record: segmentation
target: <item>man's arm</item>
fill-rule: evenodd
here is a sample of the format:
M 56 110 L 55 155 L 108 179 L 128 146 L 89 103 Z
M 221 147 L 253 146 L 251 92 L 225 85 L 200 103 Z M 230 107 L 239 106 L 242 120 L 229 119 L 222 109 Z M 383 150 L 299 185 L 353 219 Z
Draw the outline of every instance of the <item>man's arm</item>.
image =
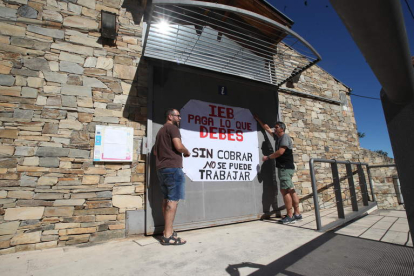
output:
M 172 141 L 175 148 L 178 152 L 183 153 L 184 157 L 188 157 L 190 156 L 190 152 L 188 150 L 182 143 L 180 138 L 173 138 Z
M 258 115 L 255 114 L 254 117 L 255 120 L 259 123 L 261 127 L 265 130 L 271 135 L 273 135 L 273 133 L 271 129 L 268 125 L 263 123 L 258 116 Z
M 268 156 L 263 156 L 263 161 L 266 161 L 270 159 L 275 159 L 279 157 L 284 154 L 285 150 L 286 152 L 287 147 L 283 146 L 281 147 L 277 150 L 277 151 L 273 153 Z

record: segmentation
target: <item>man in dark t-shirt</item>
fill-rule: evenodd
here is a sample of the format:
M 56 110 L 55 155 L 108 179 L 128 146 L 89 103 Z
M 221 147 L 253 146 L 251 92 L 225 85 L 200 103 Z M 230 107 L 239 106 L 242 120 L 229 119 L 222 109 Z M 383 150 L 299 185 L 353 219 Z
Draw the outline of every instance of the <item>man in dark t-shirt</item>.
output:
M 166 118 L 166 122 L 157 134 L 154 149 L 154 153 L 156 160 L 156 165 L 157 173 L 162 192 L 164 197 L 162 207 L 165 225 L 163 236 L 161 239 L 161 244 L 166 245 L 181 245 L 186 243 L 186 241 L 178 237 L 176 233 L 173 229 L 173 224 L 179 200 L 184 199 L 185 197 L 185 178 L 182 169 L 182 154 L 185 157 L 189 157 L 190 153 L 181 142 L 181 135 L 179 129 L 181 118 L 179 111 L 175 109 L 168 109 L 165 114 Z
M 276 122 L 274 132 L 272 130 L 267 124 L 265 124 L 255 115 L 254 117 L 264 130 L 265 129 L 275 140 L 275 152 L 267 156 L 263 156 L 263 162 L 272 159 L 276 159 L 276 166 L 278 170 L 278 175 L 280 183 L 280 188 L 287 211 L 287 215 L 279 222 L 286 224 L 294 223 L 298 220 L 302 220 L 302 216 L 299 209 L 299 199 L 296 193 L 292 179 L 295 169 L 293 154 L 293 143 L 291 137 L 285 133 L 286 125 L 282 122 Z M 292 205 L 294 210 L 292 212 Z

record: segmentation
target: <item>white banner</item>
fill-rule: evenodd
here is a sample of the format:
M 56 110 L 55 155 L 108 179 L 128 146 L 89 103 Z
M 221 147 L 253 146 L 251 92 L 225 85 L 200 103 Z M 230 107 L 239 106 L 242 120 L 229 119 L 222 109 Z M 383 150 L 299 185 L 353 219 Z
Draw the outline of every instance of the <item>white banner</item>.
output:
M 181 110 L 182 117 L 180 130 L 182 137 L 183 144 L 190 150 L 191 156 L 183 159 L 183 170 L 190 179 L 194 181 L 252 181 L 256 176 L 259 163 L 259 154 L 257 130 L 256 122 L 248 109 L 240 108 L 194 100 L 190 100 Z

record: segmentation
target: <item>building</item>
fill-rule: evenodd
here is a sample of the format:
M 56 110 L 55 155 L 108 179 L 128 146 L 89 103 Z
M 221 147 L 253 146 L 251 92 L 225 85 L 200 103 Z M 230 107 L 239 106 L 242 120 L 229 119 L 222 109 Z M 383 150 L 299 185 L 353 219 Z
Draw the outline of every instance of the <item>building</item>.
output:
M 239 7 L 255 14 L 244 13 L 224 1 L 180 1 L 196 4 L 173 7 L 170 15 L 181 10 L 174 20 L 176 25 L 184 25 L 183 32 L 175 36 L 184 48 L 186 33 L 185 15 L 201 9 L 206 12 L 192 19 L 195 26 L 204 24 L 206 28 L 195 27 L 188 39 L 209 41 L 217 54 L 223 54 L 216 48 L 225 43 L 230 52 L 240 45 L 246 49 L 231 60 L 232 67 L 222 58 L 202 57 L 205 46 L 189 47 L 192 55 L 173 63 L 170 42 L 156 41 L 155 15 L 162 12 L 146 1 L 95 0 L 10 0 L 2 0 L 0 10 L 0 254 L 103 241 L 135 234 L 156 232 L 160 221 L 159 198 L 151 168 L 151 147 L 155 134 L 163 122 L 162 110 L 169 106 L 181 108 L 191 99 L 247 109 L 258 113 L 266 122 L 282 118 L 288 125 L 288 132 L 294 137 L 297 172 L 298 193 L 303 198 L 310 194 L 309 159 L 315 157 L 381 163 L 387 161 L 360 148 L 348 87 L 316 65 L 318 55 L 309 60 L 282 40 L 287 36 L 296 37 L 289 31 L 292 21 L 262 0 L 254 0 L 255 5 Z M 233 182 L 196 182 L 188 188 L 194 197 L 188 199 L 177 218 L 178 228 L 191 228 L 254 219 L 264 212 L 280 206 L 272 166 L 263 167 L 253 181 Z M 95 133 L 98 126 L 133 127 L 133 162 L 94 162 Z M 226 24 L 234 25 L 242 19 L 245 26 L 243 36 L 255 38 L 244 41 L 236 35 L 238 29 L 225 29 Z M 111 27 L 111 22 L 102 26 L 102 17 L 116 15 L 116 31 L 103 34 L 104 27 Z M 259 157 L 270 150 L 269 141 L 259 130 Z M 256 49 L 257 38 L 269 44 L 264 35 L 275 43 L 270 53 L 261 46 Z M 328 174 L 321 169 L 321 185 L 330 181 Z M 227 71 L 219 72 L 213 65 L 226 63 Z M 281 25 L 279 29 L 266 25 L 266 18 Z M 312 209 L 310 200 L 302 200 L 302 209 Z M 205 14 L 218 22 L 199 22 Z M 210 31 L 217 33 L 214 39 L 203 36 Z M 200 196 L 213 199 L 198 205 Z M 160 3 L 158 9 L 171 8 L 168 3 Z M 284 59 L 277 53 L 284 53 L 291 58 Z M 252 51 L 257 57 L 251 59 Z

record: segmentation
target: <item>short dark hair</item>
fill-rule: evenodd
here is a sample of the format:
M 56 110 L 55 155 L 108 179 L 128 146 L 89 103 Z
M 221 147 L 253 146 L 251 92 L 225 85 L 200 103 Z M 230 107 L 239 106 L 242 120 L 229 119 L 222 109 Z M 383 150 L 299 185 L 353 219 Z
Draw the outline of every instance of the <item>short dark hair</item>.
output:
M 172 108 L 168 108 L 165 112 L 165 118 L 167 119 L 169 115 L 174 115 L 174 111 L 177 109 Z
M 275 123 L 275 127 L 277 125 L 284 130 L 283 131 L 287 130 L 286 129 L 286 124 L 282 122 L 279 121 Z

